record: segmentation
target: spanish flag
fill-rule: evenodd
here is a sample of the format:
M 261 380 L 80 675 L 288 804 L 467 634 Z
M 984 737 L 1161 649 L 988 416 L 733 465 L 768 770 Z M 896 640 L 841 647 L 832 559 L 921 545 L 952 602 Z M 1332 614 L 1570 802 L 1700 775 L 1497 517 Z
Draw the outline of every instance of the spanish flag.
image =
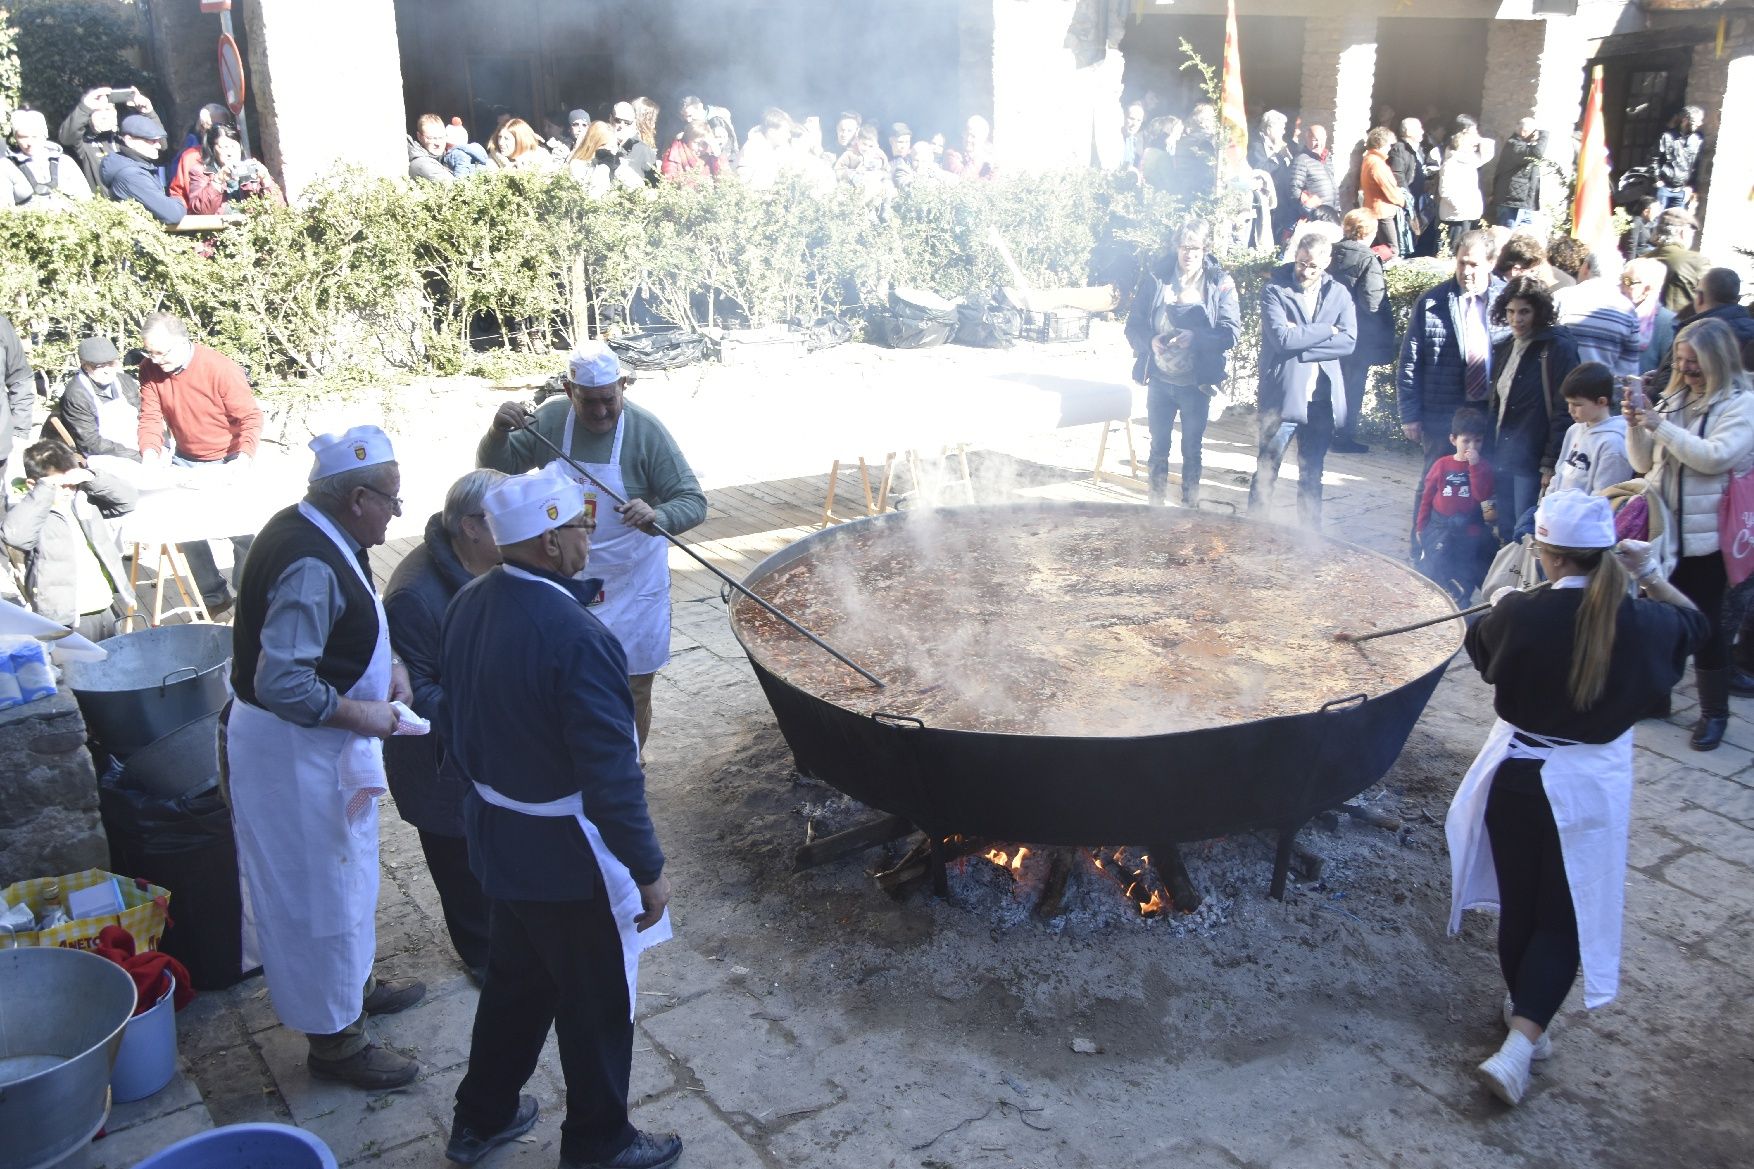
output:
M 1612 227 L 1613 187 L 1610 162 L 1605 143 L 1603 115 L 1603 70 L 1598 64 L 1592 71 L 1592 82 L 1584 112 L 1574 200 L 1572 235 L 1600 254 L 1616 250 L 1618 243 Z
M 1246 181 L 1248 176 L 1248 130 L 1244 99 L 1235 0 L 1228 0 L 1221 91 L 1220 130 L 1221 138 L 1217 170 L 1220 188 L 1232 183 Z

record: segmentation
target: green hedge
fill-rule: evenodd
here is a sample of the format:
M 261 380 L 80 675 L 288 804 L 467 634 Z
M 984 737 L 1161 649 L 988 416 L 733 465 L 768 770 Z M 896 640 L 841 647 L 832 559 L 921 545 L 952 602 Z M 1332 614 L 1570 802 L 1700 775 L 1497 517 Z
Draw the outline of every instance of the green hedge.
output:
M 1086 284 L 1095 258 L 1134 248 L 1160 250 L 1183 211 L 1171 198 L 1092 171 L 1014 177 L 992 183 L 915 186 L 880 214 L 847 188 L 825 197 L 794 185 L 761 194 L 734 183 L 658 189 L 593 199 L 565 175 L 487 175 L 448 185 L 409 185 L 346 172 L 316 186 L 295 210 L 254 203 L 245 224 L 206 239 L 164 233 L 137 208 L 97 200 L 66 214 L 0 214 L 0 306 L 34 342 L 38 367 L 66 368 L 78 338 L 93 331 L 133 339 L 145 314 L 167 308 L 193 321 L 209 341 L 243 362 L 260 384 L 316 394 L 405 374 L 450 374 L 547 365 L 555 348 L 628 316 L 633 305 L 681 323 L 773 323 L 862 310 L 886 285 L 927 288 L 952 298 L 1013 282 L 990 238 L 994 230 L 1008 242 L 1026 279 L 1037 288 Z M 1246 331 L 1238 356 L 1245 377 L 1257 342 L 1255 303 L 1270 257 L 1231 257 L 1242 291 Z M 1394 288 L 1402 303 L 1428 284 L 1401 277 Z

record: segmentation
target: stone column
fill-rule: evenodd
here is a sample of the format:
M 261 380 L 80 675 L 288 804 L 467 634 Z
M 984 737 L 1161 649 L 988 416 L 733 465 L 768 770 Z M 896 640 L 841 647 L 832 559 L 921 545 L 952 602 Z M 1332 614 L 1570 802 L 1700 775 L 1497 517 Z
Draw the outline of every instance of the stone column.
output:
M 1736 247 L 1754 242 L 1754 152 L 1745 147 L 1754 139 L 1754 19 L 1736 16 L 1728 24 L 1723 55 L 1719 57 L 1712 42 L 1696 47 L 1687 85 L 1687 103 L 1700 106 L 1705 114 L 1705 132 L 1710 146 L 1697 189 L 1703 216 L 1699 250 L 1716 264 L 1739 269 L 1747 283 L 1754 266 Z
M 1549 141 L 1547 157 L 1569 175 L 1575 168 L 1574 131 L 1578 128 L 1587 91 L 1585 67 L 1591 55 L 1590 43 L 1580 17 L 1551 16 L 1536 20 L 1492 20 L 1488 27 L 1486 75 L 1482 93 L 1480 123 L 1481 135 L 1502 143 L 1524 117 L 1532 116 Z M 1543 182 L 1542 209 L 1556 225 L 1563 222 L 1569 210 L 1561 205 L 1566 185 L 1550 171 Z M 1497 160 L 1481 170 L 1482 188 L 1487 194 L 1489 214 Z
M 1370 128 L 1377 54 L 1377 17 L 1373 11 L 1313 12 L 1305 19 L 1301 103 L 1304 122 L 1326 124 L 1339 171 L 1357 143 L 1361 142 Z
M 65 875 L 93 867 L 108 868 L 109 850 L 98 809 L 97 781 L 86 740 L 85 724 L 72 694 L 63 690 L 54 695 L 0 712 L 0 773 L 8 777 L 0 804 L 0 887 L 31 878 Z
M 288 197 L 294 199 L 315 179 L 338 166 L 349 164 L 386 177 L 407 176 L 404 98 L 393 0 L 256 0 L 244 8 L 249 44 L 248 78 L 263 124 L 251 128 L 260 140 L 259 152 L 281 178 Z
M 1090 165 L 1098 133 L 1119 135 L 1122 60 L 1118 50 L 1111 50 L 1102 61 L 1081 69 L 1065 42 L 1076 10 L 1075 0 L 964 0 L 961 22 L 963 115 L 984 114 L 992 123 L 996 159 L 1003 170 L 1030 171 Z

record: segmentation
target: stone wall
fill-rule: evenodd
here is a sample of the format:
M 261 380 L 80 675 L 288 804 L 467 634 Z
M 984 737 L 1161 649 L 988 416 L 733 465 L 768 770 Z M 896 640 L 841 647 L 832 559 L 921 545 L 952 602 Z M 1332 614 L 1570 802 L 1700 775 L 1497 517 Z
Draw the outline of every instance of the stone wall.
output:
M 1339 186 L 1340 206 L 1354 206 L 1365 137 L 1371 127 L 1377 53 L 1377 19 L 1374 13 L 1355 10 L 1347 13 L 1312 15 L 1305 22 L 1302 88 L 1302 114 L 1306 123 L 1319 123 L 1328 126 L 1332 164 Z
M 217 45 L 221 29 L 219 15 L 202 13 L 196 0 L 152 0 L 141 5 L 143 31 L 159 81 L 159 91 L 150 95 L 170 137 L 171 150 L 181 150 L 185 131 L 192 125 L 200 107 L 209 102 L 224 101 L 218 74 Z
M 1735 246 L 1754 247 L 1754 207 L 1749 197 L 1754 188 L 1754 152 L 1745 148 L 1754 138 L 1754 18 L 1736 17 L 1727 24 L 1723 55 L 1718 55 L 1714 42 L 1695 46 L 1688 81 L 1686 102 L 1700 106 L 1705 112 L 1705 133 L 1710 144 L 1697 189 L 1701 201 L 1702 231 L 1698 247 L 1718 265 L 1739 268 L 1747 279 L 1754 266 Z
M 78 872 L 91 867 L 108 867 L 109 849 L 99 815 L 97 781 L 86 740 L 85 724 L 73 697 L 64 690 L 52 696 L 0 712 L 0 775 L 7 777 L 0 785 L 0 888 L 20 880 Z
M 245 8 L 249 60 L 247 67 L 262 125 L 253 128 L 260 138 L 259 153 L 281 178 L 288 198 L 295 198 L 313 179 L 339 165 L 355 166 L 385 177 L 407 175 L 404 98 L 393 0 L 256 0 Z

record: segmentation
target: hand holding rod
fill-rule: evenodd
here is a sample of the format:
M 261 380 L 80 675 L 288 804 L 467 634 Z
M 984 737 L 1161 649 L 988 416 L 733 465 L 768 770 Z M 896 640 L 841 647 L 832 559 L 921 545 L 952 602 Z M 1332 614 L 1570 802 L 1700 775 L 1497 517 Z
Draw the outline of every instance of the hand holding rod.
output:
M 784 612 L 711 563 L 654 520 L 650 526 L 660 535 L 728 585 L 744 595 L 821 649 L 880 689 L 885 688 L 884 682 L 839 651 Z M 584 467 L 535 429 L 533 416 L 527 414 L 521 428 L 540 442 L 587 480 L 622 507 L 629 502 L 599 480 Z

